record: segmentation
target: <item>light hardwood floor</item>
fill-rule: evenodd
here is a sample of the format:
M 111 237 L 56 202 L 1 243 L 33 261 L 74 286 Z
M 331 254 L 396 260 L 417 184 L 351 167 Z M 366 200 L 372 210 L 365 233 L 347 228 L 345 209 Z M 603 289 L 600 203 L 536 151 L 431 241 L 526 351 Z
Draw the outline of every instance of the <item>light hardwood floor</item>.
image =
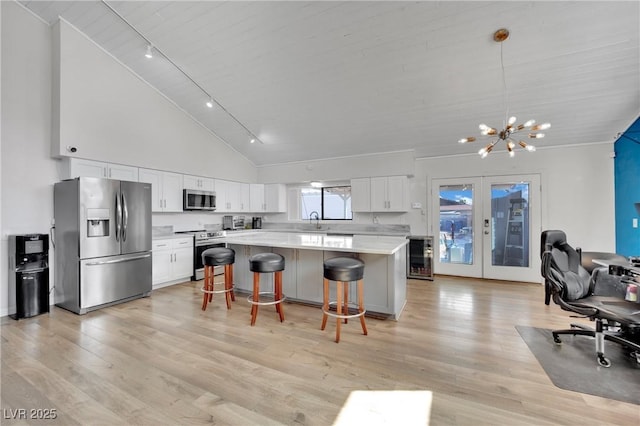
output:
M 244 297 L 239 297 L 228 312 L 223 298 L 217 297 L 204 313 L 201 309 L 201 282 L 181 284 L 154 291 L 152 296 L 79 316 L 55 307 L 50 314 L 19 321 L 3 318 L 1 330 L 2 424 L 118 425 L 123 424 L 177 425 L 198 424 L 261 425 L 276 424 L 331 425 L 352 390 L 429 390 L 433 394 L 430 425 L 635 425 L 640 423 L 640 406 L 559 389 L 552 384 L 513 326 L 565 327 L 571 319 L 555 305 L 544 306 L 543 286 L 436 276 L 435 282 L 408 280 L 408 305 L 399 321 L 367 318 L 368 336 L 362 335 L 359 321 L 350 321 L 342 330 L 341 343 L 335 344 L 335 321 L 330 321 L 325 331 L 319 330 L 322 316 L 320 308 L 284 303 L 286 321 L 280 324 L 273 306 L 261 307 L 255 327 L 249 327 L 250 308 Z M 7 420 L 14 409 L 56 409 L 56 421 Z

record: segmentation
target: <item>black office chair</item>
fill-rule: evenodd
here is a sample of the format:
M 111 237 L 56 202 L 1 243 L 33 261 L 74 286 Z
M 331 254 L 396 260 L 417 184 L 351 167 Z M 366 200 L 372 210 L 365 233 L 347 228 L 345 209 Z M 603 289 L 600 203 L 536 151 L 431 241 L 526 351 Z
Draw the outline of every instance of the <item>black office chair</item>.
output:
M 565 232 L 557 230 L 547 230 L 542 233 L 541 240 L 546 243 L 541 257 L 542 261 L 541 272 L 549 291 L 550 296 L 562 309 L 576 313 L 595 322 L 595 329 L 578 324 L 572 324 L 570 329 L 552 331 L 554 341 L 558 344 L 562 343 L 558 335 L 565 334 L 590 336 L 595 338 L 597 361 L 602 367 L 610 367 L 611 363 L 604 355 L 604 340 L 615 342 L 630 350 L 630 354 L 640 363 L 640 304 L 624 300 L 624 293 L 613 296 L 598 296 L 593 293 L 612 293 L 606 289 L 595 290 L 600 286 L 610 286 L 612 282 L 618 282 L 622 278 L 610 276 L 604 279 L 605 268 L 596 269 L 591 275 L 582 267 L 579 253 L 567 243 Z M 622 288 L 615 284 L 615 288 Z

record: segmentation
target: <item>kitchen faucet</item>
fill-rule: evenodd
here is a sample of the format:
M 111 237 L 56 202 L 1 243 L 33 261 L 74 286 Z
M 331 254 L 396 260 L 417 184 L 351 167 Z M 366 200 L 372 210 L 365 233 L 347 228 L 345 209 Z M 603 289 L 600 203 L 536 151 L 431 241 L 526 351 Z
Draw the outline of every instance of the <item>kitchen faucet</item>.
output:
M 316 229 L 320 229 L 321 228 L 319 222 L 319 215 L 317 211 L 313 211 L 309 214 L 309 218 L 310 224 L 313 217 L 315 213 L 316 226 Z

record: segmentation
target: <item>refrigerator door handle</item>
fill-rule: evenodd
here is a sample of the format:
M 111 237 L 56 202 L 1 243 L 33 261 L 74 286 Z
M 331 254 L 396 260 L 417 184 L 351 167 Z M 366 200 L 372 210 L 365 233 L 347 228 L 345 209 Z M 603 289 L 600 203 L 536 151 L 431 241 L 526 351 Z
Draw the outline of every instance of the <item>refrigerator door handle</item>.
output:
M 151 256 L 151 254 L 146 254 L 142 255 L 130 257 L 129 257 L 122 259 L 108 260 L 104 261 L 90 262 L 86 263 L 87 266 L 93 266 L 109 264 L 120 263 L 146 258 Z
M 116 236 L 116 241 L 119 242 L 120 241 L 120 237 L 122 225 L 121 221 L 122 215 L 122 207 L 120 201 L 119 194 L 116 193 L 115 201 L 116 205 L 116 233 L 115 238 Z
M 121 194 L 122 200 L 123 211 L 122 218 L 123 222 L 122 227 L 122 242 L 126 241 L 126 237 L 128 224 L 128 212 L 127 203 L 124 192 Z

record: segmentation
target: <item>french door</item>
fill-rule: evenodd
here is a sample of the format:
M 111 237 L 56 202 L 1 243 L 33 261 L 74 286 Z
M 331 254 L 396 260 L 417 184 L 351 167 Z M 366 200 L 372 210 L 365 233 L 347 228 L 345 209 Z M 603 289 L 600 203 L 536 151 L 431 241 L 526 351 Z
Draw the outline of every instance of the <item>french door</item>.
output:
M 493 176 L 441 179 L 432 179 L 432 209 L 431 232 L 435 239 L 435 273 L 442 274 L 530 282 L 540 282 L 539 237 L 541 229 L 540 220 L 540 175 L 515 175 L 511 176 Z

